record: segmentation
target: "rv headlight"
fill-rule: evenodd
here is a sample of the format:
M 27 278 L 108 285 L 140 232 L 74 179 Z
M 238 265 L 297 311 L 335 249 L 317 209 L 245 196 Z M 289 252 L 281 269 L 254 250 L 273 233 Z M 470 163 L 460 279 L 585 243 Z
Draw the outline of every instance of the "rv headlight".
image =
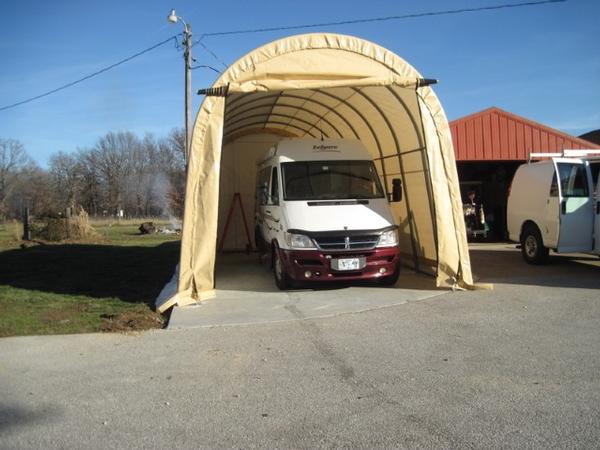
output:
M 397 229 L 391 229 L 393 230 L 386 231 L 381 234 L 378 242 L 377 247 L 392 247 L 398 245 L 398 233 Z
M 305 235 L 299 234 L 290 233 L 286 233 L 286 240 L 289 247 L 294 248 L 305 248 L 303 249 L 312 248 L 316 248 L 311 238 Z

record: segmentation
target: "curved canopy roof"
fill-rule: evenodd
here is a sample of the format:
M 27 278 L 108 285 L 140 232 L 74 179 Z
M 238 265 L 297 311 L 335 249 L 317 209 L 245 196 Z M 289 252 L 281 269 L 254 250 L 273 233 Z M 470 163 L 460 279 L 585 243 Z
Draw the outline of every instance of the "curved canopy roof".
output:
M 402 178 L 404 193 L 404 202 L 391 204 L 401 233 L 401 247 L 406 261 L 419 270 L 435 274 L 439 285 L 472 284 L 457 175 L 448 124 L 440 104 L 427 81 L 410 65 L 394 53 L 375 44 L 355 37 L 333 34 L 310 34 L 289 37 L 270 43 L 247 54 L 227 69 L 211 88 L 203 91 L 207 95 L 195 122 L 189 162 L 178 298 L 179 304 L 209 296 L 214 284 L 214 261 L 218 206 L 219 164 L 222 150 L 241 137 L 265 132 L 285 136 L 359 139 L 371 152 L 386 190 L 390 191 L 392 178 Z

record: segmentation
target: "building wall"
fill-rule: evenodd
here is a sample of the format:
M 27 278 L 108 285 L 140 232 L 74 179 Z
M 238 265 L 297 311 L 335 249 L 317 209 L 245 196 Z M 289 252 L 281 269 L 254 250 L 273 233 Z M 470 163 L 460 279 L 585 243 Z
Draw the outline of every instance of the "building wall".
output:
M 450 122 L 456 159 L 458 161 L 527 161 L 530 152 L 559 152 L 564 149 L 600 149 L 600 146 L 505 111 L 498 108 L 493 107 L 477 113 Z
M 490 231 L 489 237 L 493 240 L 503 240 L 506 236 L 506 209 L 508 190 L 517 167 L 528 160 L 530 152 L 559 152 L 565 149 L 600 149 L 598 145 L 502 110 L 498 108 L 493 107 L 450 122 L 462 198 L 466 201 L 468 191 L 472 190 L 476 192 L 477 201 L 482 204 Z

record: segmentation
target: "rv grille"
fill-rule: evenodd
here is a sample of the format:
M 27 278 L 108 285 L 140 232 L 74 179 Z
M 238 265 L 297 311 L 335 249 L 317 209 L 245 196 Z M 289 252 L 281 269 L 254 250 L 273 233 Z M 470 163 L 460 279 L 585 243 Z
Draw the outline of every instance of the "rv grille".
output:
M 318 246 L 323 250 L 348 250 L 371 249 L 377 245 L 379 239 L 379 235 L 365 235 L 361 236 L 344 236 L 322 237 L 318 237 L 314 239 Z

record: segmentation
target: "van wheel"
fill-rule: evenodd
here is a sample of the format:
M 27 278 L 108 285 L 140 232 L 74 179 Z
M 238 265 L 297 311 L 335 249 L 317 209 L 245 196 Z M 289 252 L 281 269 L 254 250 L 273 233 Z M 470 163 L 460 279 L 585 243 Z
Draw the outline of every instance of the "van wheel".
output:
M 292 282 L 286 270 L 283 262 L 280 256 L 279 250 L 278 246 L 274 245 L 272 253 L 272 264 L 275 282 L 276 286 L 281 290 L 286 290 L 292 288 Z
M 549 249 L 544 246 L 540 231 L 535 225 L 529 224 L 525 226 L 521 236 L 521 252 L 524 259 L 528 264 L 540 265 L 546 263 L 549 253 Z

